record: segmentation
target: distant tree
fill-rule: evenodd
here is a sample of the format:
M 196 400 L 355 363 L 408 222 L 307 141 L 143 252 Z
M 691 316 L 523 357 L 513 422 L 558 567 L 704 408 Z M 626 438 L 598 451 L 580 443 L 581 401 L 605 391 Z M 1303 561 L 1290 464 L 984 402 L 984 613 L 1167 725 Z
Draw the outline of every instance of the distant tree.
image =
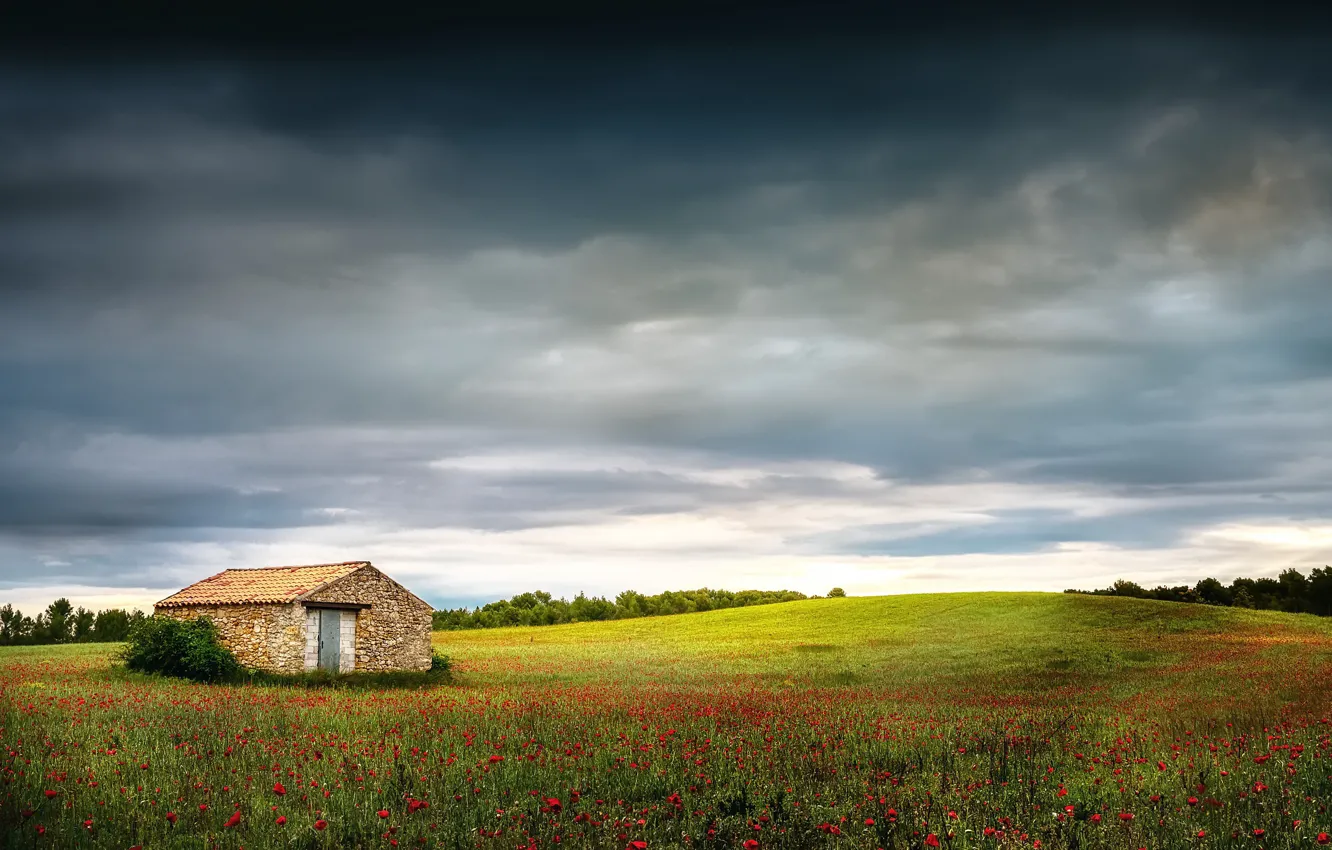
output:
M 1142 586 L 1134 582 L 1127 580 L 1121 579 L 1115 581 L 1112 586 L 1113 591 L 1113 595 L 1137 598 L 1146 598 L 1150 595 Z
M 847 595 L 845 590 L 840 587 L 834 587 L 827 594 L 828 598 L 845 598 Z
M 24 622 L 27 618 L 10 604 L 6 604 L 0 608 L 0 645 L 13 645 L 23 642 L 29 635 L 25 633 Z
M 432 615 L 432 627 L 436 630 L 451 630 L 513 626 L 541 626 L 593 620 L 620 619 L 696 612 L 800 600 L 808 597 L 796 591 L 732 591 L 701 588 L 693 590 L 669 591 L 654 595 L 646 595 L 630 589 L 618 594 L 613 601 L 580 593 L 572 602 L 539 590 L 488 603 L 474 609 L 461 608 L 435 611 Z
M 623 619 L 641 617 L 646 615 L 645 604 L 645 597 L 641 593 L 631 590 L 626 590 L 616 596 L 615 603 L 617 618 Z
M 96 641 L 123 641 L 127 637 L 130 627 L 131 619 L 130 614 L 122 609 L 106 609 L 97 613 L 94 624 L 94 632 Z
M 613 603 L 601 597 L 588 597 L 581 591 L 571 602 L 569 610 L 570 622 L 581 622 L 607 620 L 612 618 L 615 611 Z
M 1324 566 L 1324 567 L 1312 570 L 1308 580 L 1309 584 L 1308 596 L 1309 610 L 1313 613 L 1323 616 L 1332 616 L 1332 567 Z
M 94 640 L 95 613 L 81 606 L 69 617 L 70 627 L 70 635 L 73 640 L 79 642 L 86 642 Z
M 1233 594 L 1217 579 L 1208 577 L 1198 581 L 1195 587 L 1195 592 L 1202 602 L 1207 604 L 1229 606 L 1233 601 Z
M 1309 610 L 1309 580 L 1298 570 L 1291 568 L 1281 572 L 1277 578 L 1280 588 L 1280 608 L 1288 612 L 1297 613 Z
M 69 640 L 71 632 L 73 607 L 68 599 L 62 597 L 52 602 L 46 610 L 44 629 L 47 639 L 52 642 L 65 642 Z

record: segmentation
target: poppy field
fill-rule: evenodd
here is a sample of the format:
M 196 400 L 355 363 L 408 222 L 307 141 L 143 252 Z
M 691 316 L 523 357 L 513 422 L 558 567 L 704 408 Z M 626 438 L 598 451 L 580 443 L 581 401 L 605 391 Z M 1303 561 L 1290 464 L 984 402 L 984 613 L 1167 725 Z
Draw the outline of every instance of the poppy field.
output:
M 424 689 L 338 690 L 279 686 L 205 686 L 131 675 L 112 666 L 114 646 L 95 644 L 0 649 L 0 843 L 7 847 L 166 848 L 373 847 L 516 848 L 1035 848 L 1312 848 L 1332 843 L 1332 622 L 1311 616 L 1119 598 L 1050 594 L 941 594 L 811 600 L 697 614 L 558 626 L 435 633 L 436 646 L 454 660 L 454 681 Z

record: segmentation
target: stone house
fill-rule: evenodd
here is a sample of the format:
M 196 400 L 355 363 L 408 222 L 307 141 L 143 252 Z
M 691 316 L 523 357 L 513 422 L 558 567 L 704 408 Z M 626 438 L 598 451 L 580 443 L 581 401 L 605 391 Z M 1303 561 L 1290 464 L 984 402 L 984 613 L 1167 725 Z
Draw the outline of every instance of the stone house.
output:
M 229 569 L 187 587 L 155 604 L 155 614 L 184 620 L 206 615 L 216 624 L 223 641 L 243 665 L 279 673 L 297 673 L 318 668 L 346 672 L 430 669 L 431 661 L 431 606 L 364 560 L 322 565 Z

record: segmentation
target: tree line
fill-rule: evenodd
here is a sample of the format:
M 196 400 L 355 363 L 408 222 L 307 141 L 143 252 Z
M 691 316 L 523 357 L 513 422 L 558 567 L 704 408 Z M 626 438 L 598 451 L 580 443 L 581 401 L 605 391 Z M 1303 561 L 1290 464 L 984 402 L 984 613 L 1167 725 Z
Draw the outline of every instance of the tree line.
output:
M 9 604 L 0 607 L 0 645 L 25 645 L 82 642 L 100 642 L 123 641 L 134 624 L 144 619 L 143 612 L 112 608 L 93 612 L 81 606 L 76 608 L 65 597 L 54 601 L 35 617 L 29 617 Z
M 689 613 L 811 599 L 801 592 L 787 590 L 767 591 L 757 590 L 731 591 L 702 588 L 688 591 L 667 591 L 653 596 L 630 590 L 619 594 L 612 600 L 580 593 L 571 600 L 553 598 L 550 593 L 542 591 L 528 592 L 470 609 L 463 607 L 451 610 L 436 610 L 433 615 L 433 629 L 438 630 L 480 629 L 513 626 L 537 626 Z M 840 588 L 834 588 L 828 596 L 846 596 Z
M 1192 586 L 1158 586 L 1149 590 L 1132 581 L 1117 580 L 1109 587 L 1090 591 L 1071 589 L 1064 591 L 1070 593 L 1128 597 L 1187 603 L 1195 603 L 1332 616 L 1332 566 L 1313 569 L 1308 577 L 1296 569 L 1287 569 L 1274 578 L 1236 578 L 1228 586 L 1215 578 L 1204 578 Z

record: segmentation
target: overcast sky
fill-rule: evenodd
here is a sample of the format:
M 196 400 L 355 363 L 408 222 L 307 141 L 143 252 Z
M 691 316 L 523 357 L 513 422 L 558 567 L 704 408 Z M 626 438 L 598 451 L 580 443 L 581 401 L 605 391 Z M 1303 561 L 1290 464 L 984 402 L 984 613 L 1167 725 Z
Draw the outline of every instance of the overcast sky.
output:
M 560 594 L 713 587 L 878 593 L 1103 586 L 1118 576 L 1153 584 L 1312 569 L 1332 560 L 1332 53 L 1325 42 L 1084 33 L 1064 38 L 932 41 L 915 48 L 858 41 L 575 50 L 497 45 L 443 59 L 8 64 L 0 72 L 0 596 L 32 611 L 59 593 L 88 606 L 144 605 L 223 568 L 368 559 L 436 605 L 472 604 L 539 587 Z

